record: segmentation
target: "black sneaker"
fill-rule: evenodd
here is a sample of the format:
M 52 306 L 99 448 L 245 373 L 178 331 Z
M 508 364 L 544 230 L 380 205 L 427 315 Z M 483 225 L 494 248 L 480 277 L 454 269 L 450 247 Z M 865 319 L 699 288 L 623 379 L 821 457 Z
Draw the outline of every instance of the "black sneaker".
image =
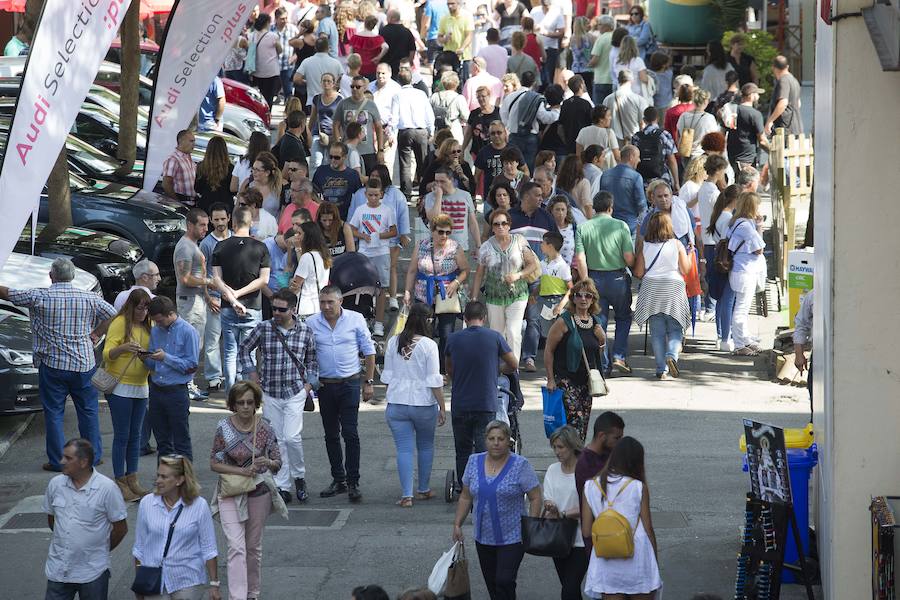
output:
M 328 487 L 320 492 L 320 497 L 325 498 L 331 497 L 335 496 L 339 494 L 346 493 L 348 489 L 346 482 L 334 480 Z
M 292 496 L 290 492 L 285 490 L 279 490 L 279 494 L 286 505 L 292 502 Z
M 207 394 L 222 392 L 224 389 L 223 383 L 220 380 L 220 382 L 208 384 L 207 390 Z
M 151 455 L 156 453 L 156 448 L 148 444 L 148 445 L 142 448 L 141 448 L 140 452 L 141 456 L 144 456 Z
M 358 502 L 362 500 L 362 495 L 360 490 L 358 484 L 348 484 L 348 499 L 352 502 Z
M 295 478 L 295 487 L 297 500 L 300 502 L 306 502 L 309 496 L 306 487 L 305 478 Z

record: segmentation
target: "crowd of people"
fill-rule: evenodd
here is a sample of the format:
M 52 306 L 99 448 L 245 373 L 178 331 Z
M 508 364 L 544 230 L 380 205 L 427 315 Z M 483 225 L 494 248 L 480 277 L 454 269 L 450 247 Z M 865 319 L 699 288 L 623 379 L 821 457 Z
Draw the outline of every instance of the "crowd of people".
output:
M 145 259 L 134 266 L 135 285 L 112 304 L 73 288 L 74 266 L 65 258 L 53 262 L 50 289 L 0 291 L 0 297 L 30 309 L 47 431 L 47 471 L 63 473 L 48 486 L 46 507 L 54 533 L 47 565 L 48 597 L 105 597 L 110 552 L 124 537 L 125 502 L 139 502 L 134 554 L 136 565 L 163 566 L 154 598 L 219 598 L 214 516 L 218 517 L 227 542 L 229 595 L 234 599 L 259 597 L 263 526 L 271 511 L 286 515 L 286 503 L 308 501 L 302 434 L 304 413 L 319 408 L 332 481 L 319 495 L 362 501 L 358 404 L 375 400 L 376 341 L 384 340 L 385 417 L 396 444 L 401 508 L 430 499 L 435 430 L 450 420 L 454 437 L 459 501 L 451 537 L 462 541 L 462 524 L 472 511 L 479 562 L 491 598 L 514 598 L 523 549 L 518 516 L 544 513 L 581 522 L 569 556 L 555 560 L 563 597 L 649 597 L 661 586 L 640 442 L 625 436 L 623 419 L 608 411 L 591 421 L 590 371 L 629 376 L 628 338 L 632 323 L 648 326 L 658 379 L 678 378 L 682 340 L 698 305 L 701 320 L 715 320 L 719 349 L 750 357 L 760 350 L 747 321 L 753 296 L 766 282 L 757 188 L 766 176 L 766 147 L 773 127 L 800 133 L 799 86 L 781 55 L 771 63 L 775 84 L 767 114 L 759 111 L 760 67 L 745 51 L 743 35 L 709 43 L 706 68 L 673 70 L 671 57 L 658 49 L 643 8 L 635 4 L 622 25 L 595 2 L 541 0 L 530 8 L 518 0 L 476 1 L 346 0 L 335 6 L 277 0 L 255 10 L 223 66 L 223 75 L 255 84 L 269 104 L 284 103 L 284 120 L 271 138 L 254 132 L 245 155 L 232 164 L 223 138 L 213 137 L 200 164 L 193 161 L 194 133 L 184 129 L 163 168 L 162 188 L 187 206 L 186 229 L 174 252 L 175 297 L 157 295 L 160 267 Z M 526 457 L 510 452 L 513 429 L 497 405 L 498 381 L 537 371 L 542 361 L 548 390 L 562 389 L 567 424 L 549 439 L 558 459 L 541 484 Z M 210 469 L 220 477 L 209 502 L 199 494 L 190 427 L 190 401 L 206 401 L 210 393 L 224 392 L 231 415 L 219 421 L 210 449 Z M 332 265 L 344 255 L 361 256 L 378 276 L 373 318 L 344 307 L 344 291 L 332 283 Z M 591 553 L 591 523 L 613 501 L 636 533 L 633 559 L 605 559 Z M 105 334 L 101 369 L 116 380 L 104 393 L 113 419 L 112 482 L 92 469 L 102 461 L 93 340 Z M 225 91 L 216 77 L 198 112 L 198 130 L 220 131 Z M 160 459 L 152 494 L 137 481 L 139 456 L 157 451 Z M 64 443 L 61 423 L 67 395 L 77 409 L 80 438 Z M 405 322 L 394 337 L 386 335 L 387 313 L 402 309 Z M 74 518 L 72 509 L 88 501 L 98 513 L 90 525 Z M 73 538 L 91 560 L 74 567 Z M 404 250 L 412 253 L 404 278 L 397 268 Z M 606 341 L 611 308 L 616 322 L 614 340 Z M 353 597 L 379 598 L 370 585 Z M 632 277 L 641 280 L 635 302 Z

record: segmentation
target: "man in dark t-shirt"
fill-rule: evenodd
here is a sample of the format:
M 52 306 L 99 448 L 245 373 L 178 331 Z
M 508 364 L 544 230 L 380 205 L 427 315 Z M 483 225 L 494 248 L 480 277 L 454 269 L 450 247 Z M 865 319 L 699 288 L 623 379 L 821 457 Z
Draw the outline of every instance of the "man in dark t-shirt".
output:
M 380 34 L 388 46 L 388 50 L 379 62 L 387 62 L 391 67 L 394 79 L 398 80 L 401 59 L 409 58 L 411 62 L 416 51 L 415 39 L 410 31 L 401 24 L 401 16 L 399 11 L 392 9 L 387 12 L 388 23 L 381 27 Z
M 479 173 L 484 173 L 484 182 L 483 193 L 486 198 L 494 178 L 502 172 L 502 163 L 499 156 L 507 146 L 508 140 L 508 132 L 505 126 L 501 121 L 497 120 L 490 123 L 488 130 L 490 142 L 481 148 L 474 161 L 476 185 L 479 178 Z M 519 164 L 525 164 L 523 159 Z
M 762 91 L 754 83 L 748 83 L 741 87 L 741 101 L 737 108 L 734 129 L 729 129 L 727 139 L 727 153 L 736 173 L 740 170 L 735 166 L 738 162 L 756 167 L 758 162 L 759 147 L 766 144 L 766 139 L 762 114 L 754 107 Z
M 233 236 L 216 245 L 212 255 L 213 276 L 217 288 L 222 292 L 221 317 L 221 326 L 223 342 L 223 365 L 226 382 L 226 393 L 237 379 L 237 349 L 244 336 L 252 330 L 261 320 L 261 290 L 266 289 L 270 273 L 270 259 L 268 250 L 264 243 L 250 237 L 250 229 L 252 222 L 252 211 L 245 206 L 238 206 L 232 216 Z
M 788 60 L 783 56 L 778 55 L 772 61 L 772 70 L 775 80 L 774 88 L 771 94 L 769 115 L 765 124 L 765 130 L 768 135 L 773 129 L 784 128 L 788 134 L 802 134 L 804 130 L 800 110 L 800 101 L 801 87 L 799 81 L 790 73 Z
M 585 483 L 598 476 L 605 466 L 611 452 L 617 443 L 624 435 L 624 420 L 617 414 L 611 411 L 607 411 L 600 414 L 595 420 L 593 430 L 593 438 L 586 444 L 578 458 L 575 469 L 575 483 L 579 498 L 579 506 L 582 506 Z M 586 549 L 590 551 L 592 544 L 589 538 L 585 538 Z
M 576 151 L 576 139 L 580 131 L 592 122 L 592 116 L 593 106 L 587 99 L 585 83 L 581 75 L 574 75 L 569 80 L 567 85 L 574 95 L 562 103 L 558 119 L 562 130 L 564 142 L 568 153 L 573 155 Z
M 483 326 L 488 314 L 484 303 L 479 301 L 469 301 L 465 309 L 466 328 L 449 336 L 446 347 L 446 370 L 452 380 L 451 403 L 451 419 L 456 451 L 456 475 L 461 489 L 461 479 L 471 453 L 485 452 L 485 428 L 495 417 L 498 404 L 497 379 L 501 370 L 511 373 L 517 369 L 517 359 L 503 337 L 498 332 Z

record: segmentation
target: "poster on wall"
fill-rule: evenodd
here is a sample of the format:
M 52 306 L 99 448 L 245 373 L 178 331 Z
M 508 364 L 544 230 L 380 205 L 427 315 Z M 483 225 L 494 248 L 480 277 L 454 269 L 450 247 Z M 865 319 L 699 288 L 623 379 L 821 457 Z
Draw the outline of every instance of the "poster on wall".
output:
M 758 499 L 769 502 L 791 505 L 792 501 L 784 435 L 783 429 L 744 418 L 743 423 L 745 431 L 746 449 L 752 492 Z

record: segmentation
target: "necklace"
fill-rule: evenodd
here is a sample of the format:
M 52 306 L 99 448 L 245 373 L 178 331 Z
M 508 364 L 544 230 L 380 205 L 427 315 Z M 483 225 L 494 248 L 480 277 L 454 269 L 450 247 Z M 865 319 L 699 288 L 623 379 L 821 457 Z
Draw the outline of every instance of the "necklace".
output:
M 506 460 L 498 464 L 494 463 L 493 459 L 489 458 L 485 461 L 485 469 L 487 475 L 492 476 L 498 474 L 505 464 Z
M 167 507 L 170 510 L 174 508 L 178 501 L 177 498 L 171 505 L 169 501 L 164 495 L 163 498 L 164 503 Z
M 582 329 L 591 329 L 593 326 L 593 318 L 589 315 L 584 319 L 577 315 L 578 314 L 573 314 L 573 318 L 577 326 Z

